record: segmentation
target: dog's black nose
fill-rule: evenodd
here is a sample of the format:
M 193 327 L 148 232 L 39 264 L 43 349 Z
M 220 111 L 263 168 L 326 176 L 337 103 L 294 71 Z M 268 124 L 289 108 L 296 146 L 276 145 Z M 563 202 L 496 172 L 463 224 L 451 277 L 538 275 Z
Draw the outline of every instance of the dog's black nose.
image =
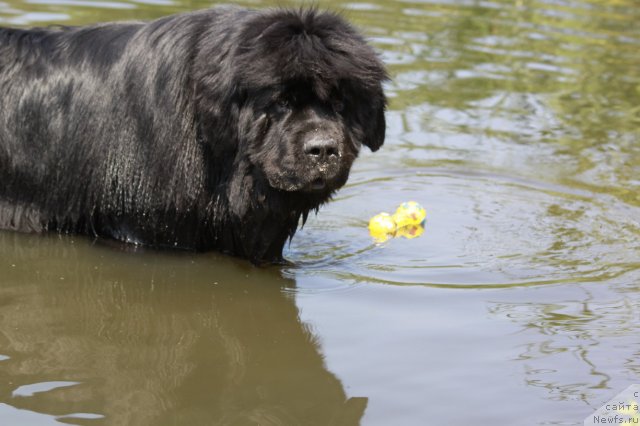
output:
M 304 144 L 304 153 L 313 160 L 320 162 L 328 162 L 337 159 L 339 156 L 338 142 L 330 138 L 313 138 L 308 140 Z

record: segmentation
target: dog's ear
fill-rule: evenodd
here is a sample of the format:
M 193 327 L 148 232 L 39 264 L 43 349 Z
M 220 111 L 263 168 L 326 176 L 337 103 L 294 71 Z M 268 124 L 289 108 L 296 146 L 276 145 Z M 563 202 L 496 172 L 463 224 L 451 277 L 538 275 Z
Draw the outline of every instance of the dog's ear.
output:
M 366 126 L 363 143 L 373 152 L 377 151 L 384 143 L 386 128 L 385 114 L 386 102 L 383 98 L 378 104 L 374 111 L 371 120 Z

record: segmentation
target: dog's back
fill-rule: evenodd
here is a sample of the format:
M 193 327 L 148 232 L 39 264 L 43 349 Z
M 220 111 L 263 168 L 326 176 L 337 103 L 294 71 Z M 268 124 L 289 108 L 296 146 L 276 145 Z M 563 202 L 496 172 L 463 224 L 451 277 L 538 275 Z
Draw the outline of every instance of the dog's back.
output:
M 145 201 L 157 203 L 166 197 L 172 176 L 171 169 L 180 166 L 180 159 L 165 156 L 176 151 L 176 147 L 168 145 L 196 139 L 191 123 L 180 123 L 180 119 L 190 115 L 183 98 L 186 79 L 183 56 L 189 55 L 189 49 L 180 45 L 180 32 L 165 36 L 180 26 L 168 20 L 152 24 L 134 23 L 102 24 L 88 27 L 39 29 L 0 29 L 0 182 L 0 228 L 29 231 L 58 230 L 135 239 L 134 226 L 125 226 L 133 235 L 110 235 L 120 224 L 124 216 L 142 214 Z M 162 151 L 169 164 L 149 161 L 157 151 Z M 144 196 L 132 193 L 132 181 L 136 191 L 144 192 Z

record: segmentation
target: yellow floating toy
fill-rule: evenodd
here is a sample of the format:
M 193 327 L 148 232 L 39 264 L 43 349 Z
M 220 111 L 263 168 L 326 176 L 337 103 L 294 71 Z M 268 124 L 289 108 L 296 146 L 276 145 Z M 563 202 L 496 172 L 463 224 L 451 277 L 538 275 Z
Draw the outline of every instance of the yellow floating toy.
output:
M 420 236 L 424 231 L 424 224 L 426 216 L 426 211 L 420 204 L 414 201 L 409 201 L 401 204 L 393 215 L 386 213 L 379 213 L 370 219 L 368 228 L 371 236 L 378 242 L 384 242 L 390 238 L 397 237 L 403 237 L 408 239 L 412 239 Z
M 418 203 L 414 201 L 409 201 L 401 204 L 392 216 L 398 228 L 413 225 L 419 225 L 424 222 L 426 215 L 426 210 Z
M 370 219 L 368 228 L 371 236 L 375 239 L 381 242 L 385 241 L 389 238 L 394 236 L 397 228 L 396 224 L 392 216 L 387 213 L 379 213 Z

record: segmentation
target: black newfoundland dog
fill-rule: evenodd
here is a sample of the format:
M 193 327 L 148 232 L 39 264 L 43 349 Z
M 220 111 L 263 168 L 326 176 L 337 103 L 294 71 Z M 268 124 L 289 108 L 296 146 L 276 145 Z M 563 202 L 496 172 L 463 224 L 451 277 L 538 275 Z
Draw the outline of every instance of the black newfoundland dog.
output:
M 216 249 L 260 263 L 282 261 L 282 247 L 308 215 L 345 184 L 351 166 L 363 143 L 374 152 L 384 143 L 386 100 L 381 86 L 388 74 L 374 51 L 353 27 L 335 14 L 313 10 L 255 11 L 228 7 L 171 16 L 151 22 L 108 23 L 76 28 L 0 29 L 0 228 L 31 232 L 53 231 L 84 234 L 157 247 L 175 247 L 196 250 Z

